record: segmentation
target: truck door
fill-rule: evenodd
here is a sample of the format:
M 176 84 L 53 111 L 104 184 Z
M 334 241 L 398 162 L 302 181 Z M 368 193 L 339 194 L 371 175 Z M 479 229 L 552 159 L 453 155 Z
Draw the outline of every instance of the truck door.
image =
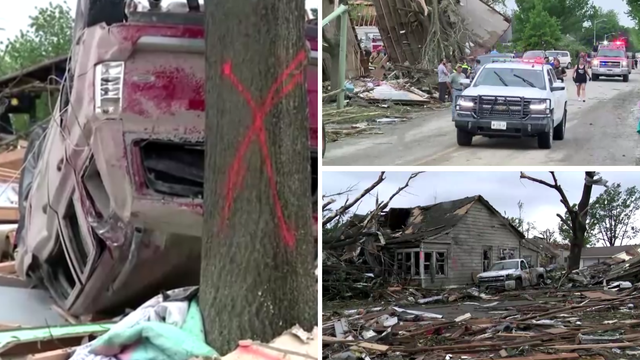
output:
M 527 263 L 523 260 L 520 261 L 520 266 L 523 276 L 522 275 L 523 281 L 523 286 L 527 287 L 532 285 L 531 279 L 531 275 L 530 270 Z
M 553 78 L 552 74 L 552 70 L 549 68 L 545 68 L 545 76 L 548 83 L 548 89 L 551 101 L 551 108 L 554 109 L 553 119 L 553 123 L 554 127 L 558 120 L 558 113 L 560 112 L 557 105 L 559 102 L 558 96 L 559 98 L 558 92 L 552 92 L 551 89 L 555 84 L 554 76 Z

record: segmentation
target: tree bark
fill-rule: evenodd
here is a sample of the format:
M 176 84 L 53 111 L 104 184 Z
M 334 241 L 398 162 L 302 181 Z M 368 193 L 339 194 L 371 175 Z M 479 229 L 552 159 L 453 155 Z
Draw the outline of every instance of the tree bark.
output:
M 304 32 L 305 6 L 303 1 L 261 0 L 206 0 L 206 7 L 206 164 L 200 301 L 208 344 L 222 354 L 232 351 L 239 340 L 250 339 L 268 342 L 296 324 L 310 330 L 317 322 L 317 295 L 314 262 L 315 248 L 311 232 L 309 128 L 304 79 L 279 101 L 279 96 L 264 119 L 267 146 L 260 146 L 259 136 L 252 137 L 242 162 L 236 160 L 245 136 L 252 130 L 256 115 L 238 89 L 240 83 L 259 108 L 274 83 L 305 47 Z M 272 164 L 274 182 L 268 174 L 268 163 Z M 283 217 L 277 213 L 279 201 Z M 237 78 L 237 85 L 231 80 L 232 74 Z M 263 156 L 264 148 L 268 148 L 268 156 Z M 289 228 L 295 236 L 287 236 Z
M 590 202 L 593 184 L 592 185 L 585 181 L 581 198 L 578 204 L 577 211 L 574 210 L 570 215 L 572 222 L 572 228 L 573 236 L 571 244 L 567 271 L 571 271 L 580 268 L 581 251 L 585 244 L 585 238 L 587 227 L 588 210 Z M 595 176 L 595 172 L 585 172 L 586 177 L 593 179 Z

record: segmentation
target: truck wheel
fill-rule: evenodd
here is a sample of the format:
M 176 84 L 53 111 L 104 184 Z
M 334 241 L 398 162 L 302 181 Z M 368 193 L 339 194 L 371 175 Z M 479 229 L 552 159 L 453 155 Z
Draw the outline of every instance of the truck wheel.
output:
M 519 278 L 515 280 L 515 286 L 516 290 L 522 290 L 523 288 L 523 286 L 522 279 Z
M 470 133 L 461 129 L 457 129 L 457 144 L 460 146 L 470 146 L 472 145 L 473 135 Z
M 567 117 L 567 111 L 565 108 L 562 120 L 560 125 L 554 127 L 553 136 L 553 140 L 563 140 L 565 136 Z
M 627 74 L 628 75 L 623 75 L 623 82 L 628 82 L 629 80 L 629 75 Z
M 554 130 L 555 129 L 551 128 L 549 130 L 544 132 L 537 135 L 538 145 L 539 149 L 551 149 L 553 141 L 554 135 Z
M 571 67 L 572 64 L 570 63 L 571 62 L 567 63 L 566 69 L 568 70 L 571 69 L 572 65 Z
M 592 77 L 592 81 L 598 81 L 599 77 L 599 75 L 593 74 Z

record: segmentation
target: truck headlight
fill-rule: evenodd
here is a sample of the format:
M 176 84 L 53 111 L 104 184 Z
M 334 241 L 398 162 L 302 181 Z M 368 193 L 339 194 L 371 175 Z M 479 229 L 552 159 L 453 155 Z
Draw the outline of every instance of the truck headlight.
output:
M 516 274 L 507 274 L 506 276 L 506 280 L 514 280 L 516 278 Z
M 457 99 L 456 105 L 456 109 L 459 111 L 470 111 L 472 110 L 474 106 L 474 102 L 472 98 L 470 98 L 459 96 Z
M 623 67 L 626 67 L 627 65 L 627 61 L 623 61 L 622 64 Z
M 599 62 L 597 60 L 593 60 L 592 62 L 592 66 L 594 67 L 598 67 L 599 66 Z
M 538 115 L 545 115 L 550 113 L 550 107 L 549 100 L 536 100 L 531 102 L 530 107 L 531 114 Z
M 119 114 L 122 104 L 122 94 L 124 71 L 124 62 L 106 62 L 96 65 L 94 82 L 95 90 L 95 113 L 112 116 Z

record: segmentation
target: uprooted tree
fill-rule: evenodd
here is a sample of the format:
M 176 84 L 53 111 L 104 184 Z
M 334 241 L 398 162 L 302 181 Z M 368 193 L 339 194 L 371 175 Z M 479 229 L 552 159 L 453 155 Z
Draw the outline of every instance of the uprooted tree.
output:
M 602 179 L 597 172 L 585 172 L 585 179 L 583 187 L 582 195 L 577 207 L 573 207 L 569 201 L 554 172 L 550 172 L 553 180 L 553 184 L 544 180 L 532 177 L 521 171 L 520 178 L 534 182 L 555 190 L 560 196 L 560 201 L 568 214 L 568 219 L 558 213 L 557 215 L 560 220 L 567 228 L 571 230 L 570 246 L 570 251 L 567 268 L 568 272 L 579 268 L 582 248 L 586 245 L 585 239 L 585 235 L 587 231 L 590 200 L 593 186 L 598 185 L 606 186 L 607 181 Z

